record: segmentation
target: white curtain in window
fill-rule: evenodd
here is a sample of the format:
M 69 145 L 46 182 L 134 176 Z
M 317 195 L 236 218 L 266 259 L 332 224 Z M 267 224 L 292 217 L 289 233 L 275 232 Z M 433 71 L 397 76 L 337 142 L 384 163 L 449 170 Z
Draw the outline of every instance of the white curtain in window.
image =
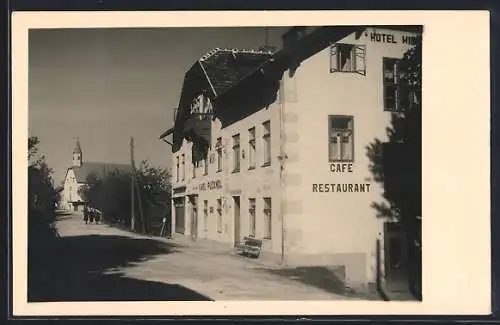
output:
M 330 156 L 330 160 L 339 160 L 340 158 L 340 151 L 338 137 L 336 134 L 332 134 L 330 138 L 330 146 L 329 150 Z
M 352 144 L 352 137 L 349 132 L 345 132 L 347 133 L 341 137 L 341 143 L 342 160 L 351 160 L 353 159 Z

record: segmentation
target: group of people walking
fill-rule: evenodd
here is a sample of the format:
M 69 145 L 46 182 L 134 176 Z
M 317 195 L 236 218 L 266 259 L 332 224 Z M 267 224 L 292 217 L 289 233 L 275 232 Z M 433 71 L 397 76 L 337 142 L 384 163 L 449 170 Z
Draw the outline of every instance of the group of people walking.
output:
M 85 206 L 83 212 L 84 216 L 84 220 L 85 224 L 91 224 L 95 222 L 98 225 L 101 219 L 101 212 L 98 210 L 94 208 Z

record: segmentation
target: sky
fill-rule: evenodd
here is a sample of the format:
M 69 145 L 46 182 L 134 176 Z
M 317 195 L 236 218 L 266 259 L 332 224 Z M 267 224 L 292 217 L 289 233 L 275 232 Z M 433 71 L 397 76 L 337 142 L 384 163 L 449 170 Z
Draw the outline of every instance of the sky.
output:
M 146 159 L 154 166 L 170 168 L 171 147 L 159 139 L 160 134 L 172 126 L 173 108 L 177 106 L 185 73 L 203 54 L 216 47 L 225 48 L 257 48 L 266 42 L 266 29 L 259 27 L 230 28 L 86 29 L 45 29 L 29 30 L 29 135 L 39 137 L 41 142 L 39 146 L 40 152 L 45 155 L 47 163 L 54 171 L 54 182 L 57 187 L 63 181 L 67 168 L 72 164 L 72 153 L 78 136 L 80 140 L 84 161 L 97 162 L 130 163 L 130 138 L 134 137 L 134 154 L 136 163 Z M 288 28 L 268 28 L 268 45 L 281 47 L 281 35 Z

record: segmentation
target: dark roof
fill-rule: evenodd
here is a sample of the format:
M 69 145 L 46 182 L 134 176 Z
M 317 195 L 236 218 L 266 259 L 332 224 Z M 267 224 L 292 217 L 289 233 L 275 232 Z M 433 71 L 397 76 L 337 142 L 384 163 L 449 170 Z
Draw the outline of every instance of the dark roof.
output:
M 73 152 L 75 155 L 75 153 L 82 154 L 82 152 L 80 144 L 79 139 L 77 139 L 75 148 Z
M 223 49 L 214 49 L 206 54 L 198 61 L 202 67 L 211 85 L 214 96 L 216 96 L 234 83 L 252 73 L 255 69 L 272 56 L 272 53 L 267 51 L 251 50 Z
M 125 173 L 131 172 L 131 166 L 127 164 L 102 163 L 96 162 L 85 162 L 80 166 L 76 166 L 70 167 L 74 172 L 76 179 L 78 183 L 86 183 L 88 176 L 92 174 L 100 178 L 104 177 L 107 174 L 114 171 Z
M 331 42 L 335 42 L 351 34 L 365 29 L 367 26 L 319 26 L 303 27 L 297 26 L 289 29 L 282 37 L 284 41 L 283 48 L 264 61 L 246 76 L 235 82 L 230 86 L 225 89 L 225 91 L 218 94 L 217 100 L 221 100 L 239 87 L 247 87 L 253 78 L 259 83 L 263 83 L 256 75 L 263 74 L 272 75 L 272 78 L 276 78 L 280 79 L 284 71 L 293 67 L 294 62 L 301 62 L 321 50 L 328 46 Z
M 194 64 L 185 74 L 173 132 L 174 137 L 173 142 L 174 142 L 173 151 L 177 151 L 182 141 L 182 130 L 186 121 L 189 117 L 189 108 L 194 97 L 201 93 L 205 93 L 209 98 L 214 99 L 218 94 L 223 92 L 233 84 L 244 78 L 253 72 L 259 66 L 268 60 L 272 55 L 271 51 L 236 49 L 225 49 L 215 48 L 204 55 L 198 60 Z M 160 136 L 162 138 L 169 134 L 170 130 Z

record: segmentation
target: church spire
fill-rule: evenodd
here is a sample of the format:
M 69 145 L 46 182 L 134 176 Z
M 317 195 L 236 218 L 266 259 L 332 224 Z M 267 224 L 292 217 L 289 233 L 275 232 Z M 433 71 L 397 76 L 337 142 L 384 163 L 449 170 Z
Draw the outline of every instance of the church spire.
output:
M 81 154 L 82 152 L 79 140 L 79 139 L 77 136 L 76 144 L 75 148 L 73 152 L 74 154 L 78 153 Z
M 79 139 L 77 136 L 76 144 L 75 148 L 73 152 L 73 166 L 75 166 L 80 167 L 82 163 L 82 152 L 79 140 Z

